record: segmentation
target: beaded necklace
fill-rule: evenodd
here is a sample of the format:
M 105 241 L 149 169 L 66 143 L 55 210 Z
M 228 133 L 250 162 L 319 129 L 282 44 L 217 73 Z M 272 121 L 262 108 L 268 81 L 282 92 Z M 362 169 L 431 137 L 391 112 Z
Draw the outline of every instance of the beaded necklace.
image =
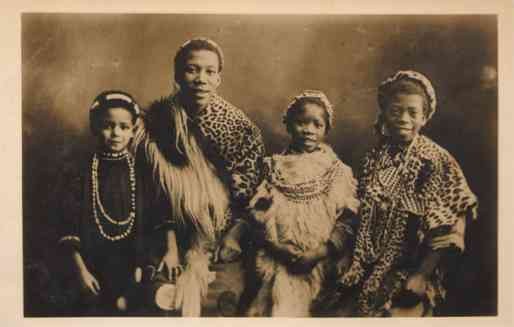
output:
M 110 160 L 126 160 L 129 170 L 130 192 L 130 208 L 128 216 L 126 219 L 118 220 L 112 218 L 107 212 L 101 202 L 99 187 L 98 173 L 99 161 L 99 156 L 95 153 L 92 160 L 92 205 L 93 217 L 101 235 L 106 239 L 114 242 L 126 238 L 131 232 L 134 226 L 136 211 L 136 201 L 135 196 L 136 190 L 135 167 L 134 160 L 126 150 L 120 153 L 102 153 L 101 155 L 103 159 Z M 109 235 L 105 231 L 99 216 L 100 216 L 110 223 L 117 226 L 123 226 L 128 225 L 125 231 L 117 235 Z
M 273 181 L 275 186 L 288 200 L 300 203 L 318 198 L 323 195 L 328 193 L 335 177 L 338 172 L 338 168 L 340 168 L 340 163 L 335 161 L 329 169 L 321 175 L 304 182 L 293 184 L 286 182 L 279 171 L 274 172 Z
M 394 224 L 398 222 L 393 215 L 398 214 L 395 210 L 402 195 L 401 185 L 401 181 L 405 174 L 406 167 L 410 159 L 412 149 L 417 140 L 416 136 L 405 150 L 405 156 L 399 161 L 391 160 L 397 165 L 383 169 L 376 167 L 372 178 L 376 184 L 374 192 L 381 194 L 388 194 L 386 198 L 382 198 L 378 203 L 374 201 L 372 204 L 370 214 L 372 223 L 365 224 L 367 231 L 367 235 L 372 236 L 368 243 L 368 252 L 370 256 L 376 259 L 381 255 L 390 239 L 393 229 L 398 229 L 399 225 L 393 228 Z M 379 159 L 384 166 L 383 160 L 390 149 L 390 145 L 385 147 L 382 157 Z M 378 209 L 385 213 L 385 217 L 380 217 L 383 219 L 377 219 Z
M 286 180 L 279 169 L 273 169 L 272 175 L 273 185 L 290 201 L 300 203 L 316 199 L 329 193 L 333 182 L 337 175 L 340 174 L 342 163 L 338 160 L 333 160 L 329 168 L 317 176 L 312 177 L 305 181 L 296 183 L 292 183 Z M 306 155 L 310 156 L 315 155 L 320 155 L 320 153 L 327 153 L 326 148 L 318 147 L 318 149 Z M 303 154 L 290 147 L 283 153 L 287 155 Z
M 100 153 L 100 157 L 105 160 L 118 160 L 123 159 L 128 155 L 128 151 L 126 150 L 119 152 L 105 152 L 105 151 Z

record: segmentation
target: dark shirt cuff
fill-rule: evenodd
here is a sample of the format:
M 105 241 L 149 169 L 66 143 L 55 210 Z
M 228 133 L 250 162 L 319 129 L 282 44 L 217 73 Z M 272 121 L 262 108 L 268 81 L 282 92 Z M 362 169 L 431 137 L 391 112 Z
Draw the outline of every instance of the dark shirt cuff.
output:
M 59 239 L 58 244 L 68 249 L 73 250 L 80 250 L 81 243 L 79 237 L 75 235 L 65 235 Z

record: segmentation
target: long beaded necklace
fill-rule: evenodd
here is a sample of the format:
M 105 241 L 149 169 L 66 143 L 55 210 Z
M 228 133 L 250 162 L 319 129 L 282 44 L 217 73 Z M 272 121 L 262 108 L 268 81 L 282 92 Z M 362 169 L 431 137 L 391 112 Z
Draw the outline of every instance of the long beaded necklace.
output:
M 126 238 L 131 232 L 134 226 L 136 211 L 136 200 L 135 198 L 136 188 L 135 167 L 134 160 L 127 151 L 121 153 L 101 155 L 108 160 L 117 160 L 126 159 L 129 170 L 130 194 L 130 207 L 128 216 L 126 219 L 118 220 L 112 218 L 107 212 L 101 202 L 99 188 L 98 172 L 99 162 L 98 156 L 95 152 L 92 162 L 92 205 L 93 217 L 101 235 L 108 240 L 113 241 L 117 241 Z M 100 215 L 108 222 L 117 226 L 123 226 L 128 225 L 125 231 L 117 235 L 110 235 L 106 233 L 100 220 L 98 211 L 100 211 Z
M 370 235 L 376 234 L 371 241 L 370 253 L 373 258 L 378 258 L 379 254 L 385 249 L 391 234 L 394 220 L 395 209 L 401 195 L 401 181 L 407 165 L 409 161 L 412 150 L 417 140 L 416 136 L 409 145 L 402 161 L 395 167 L 393 166 L 381 171 L 376 170 L 374 174 L 375 182 L 379 184 L 381 189 L 391 195 L 389 198 L 389 207 L 373 202 L 371 209 L 371 217 L 376 218 L 379 207 L 387 212 L 385 217 L 385 221 L 377 221 L 373 224 L 369 224 L 367 228 L 371 229 L 375 225 L 375 232 L 368 231 Z M 385 148 L 384 154 L 388 151 L 390 147 L 389 146 Z

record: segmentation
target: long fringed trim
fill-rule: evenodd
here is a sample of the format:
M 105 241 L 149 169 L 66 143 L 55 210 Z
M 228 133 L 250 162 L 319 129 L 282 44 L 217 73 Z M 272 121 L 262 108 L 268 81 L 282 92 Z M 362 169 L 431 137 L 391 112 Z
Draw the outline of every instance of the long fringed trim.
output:
M 204 155 L 195 137 L 188 128 L 188 119 L 184 109 L 174 102 L 172 98 L 167 98 L 153 104 L 148 114 L 149 120 L 145 123 L 154 124 L 159 124 L 158 128 L 170 128 L 169 133 L 163 132 L 154 126 L 142 126 L 137 129 L 133 143 L 143 145 L 146 158 L 151 165 L 155 181 L 168 198 L 174 218 L 180 223 L 191 223 L 211 239 L 215 237 L 215 232 L 223 228 L 226 222 L 225 214 L 228 207 L 229 199 L 228 192 Z M 187 160 L 178 163 L 169 156 L 184 156 Z M 155 120 L 166 118 L 169 122 L 160 122 Z M 159 136 L 159 143 L 152 139 Z M 171 153 L 162 152 L 167 150 Z M 171 143 L 166 144 L 162 141 Z
M 189 166 L 177 167 L 169 163 L 159 150 L 156 144 L 149 141 L 146 145 L 146 154 L 152 165 L 155 180 L 160 184 L 170 202 L 174 218 L 178 221 L 184 223 L 190 223 L 199 228 L 208 236 L 213 237 L 215 232 L 223 223 L 225 212 L 228 205 L 228 197 L 220 181 L 213 176 L 207 176 L 203 179 L 195 169 Z M 217 188 L 218 192 L 209 192 L 209 188 Z
M 265 253 L 265 251 L 260 251 L 257 257 L 257 271 L 261 276 L 263 283 L 259 297 L 255 299 L 250 310 L 254 312 L 258 315 L 267 315 L 265 308 L 271 308 L 271 315 L 275 317 L 305 317 L 310 316 L 310 309 L 312 302 L 318 295 L 325 278 L 325 272 L 324 263 L 319 263 L 310 273 L 299 275 L 289 273 L 286 267 L 278 263 Z
M 208 285 L 214 278 L 213 273 L 208 270 L 209 260 L 208 255 L 198 247 L 191 248 L 186 255 L 187 266 L 184 272 L 177 281 L 177 289 L 175 301 L 176 301 L 175 308 L 182 308 L 182 317 L 199 317 L 201 313 L 201 305 L 202 301 L 207 295 Z

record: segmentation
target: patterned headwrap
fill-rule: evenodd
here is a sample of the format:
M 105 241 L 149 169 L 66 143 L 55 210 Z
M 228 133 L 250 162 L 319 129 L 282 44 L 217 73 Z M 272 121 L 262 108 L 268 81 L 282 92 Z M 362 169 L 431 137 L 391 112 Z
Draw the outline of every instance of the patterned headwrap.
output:
M 328 129 L 332 128 L 333 122 L 334 111 L 332 106 L 326 95 L 322 92 L 317 90 L 305 90 L 299 95 L 294 97 L 288 106 L 284 113 L 283 118 L 283 123 L 287 125 L 287 120 L 289 115 L 292 110 L 297 110 L 296 106 L 299 101 L 305 99 L 315 99 L 320 101 L 323 105 L 327 113 L 328 119 L 327 123 L 328 125 Z
M 429 79 L 424 75 L 418 72 L 410 70 L 404 71 L 398 71 L 393 75 L 389 77 L 381 83 L 378 89 L 378 99 L 379 105 L 382 111 L 385 106 L 387 99 L 390 95 L 388 91 L 392 85 L 400 81 L 405 80 L 409 80 L 414 82 L 422 88 L 426 96 L 428 103 L 428 110 L 426 114 L 427 121 L 432 117 L 436 110 L 437 102 L 436 94 L 434 88 L 431 83 Z

